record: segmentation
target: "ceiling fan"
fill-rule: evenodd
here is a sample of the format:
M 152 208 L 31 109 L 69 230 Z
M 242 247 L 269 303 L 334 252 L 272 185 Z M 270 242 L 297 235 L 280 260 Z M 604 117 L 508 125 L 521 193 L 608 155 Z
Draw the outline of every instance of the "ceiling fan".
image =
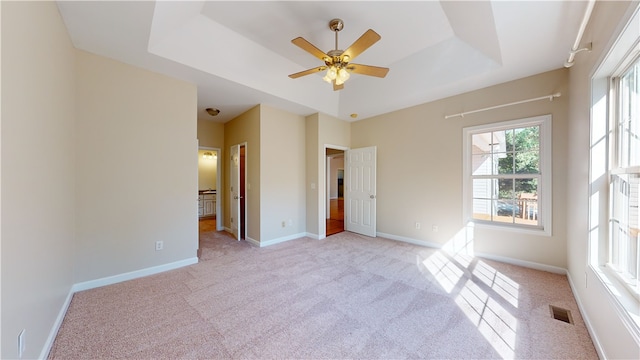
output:
M 350 76 L 351 72 L 358 74 L 384 78 L 389 70 L 388 68 L 366 65 L 349 63 L 356 57 L 382 38 L 374 31 L 369 29 L 348 48 L 344 51 L 338 49 L 338 32 L 342 30 L 344 26 L 343 20 L 339 19 L 332 19 L 329 23 L 329 27 L 335 34 L 335 49 L 331 50 L 326 53 L 319 49 L 308 41 L 301 37 L 293 38 L 292 43 L 323 61 L 325 65 L 320 66 L 300 72 L 288 75 L 292 79 L 326 70 L 327 72 L 323 80 L 333 84 L 334 91 L 344 89 L 344 83 Z

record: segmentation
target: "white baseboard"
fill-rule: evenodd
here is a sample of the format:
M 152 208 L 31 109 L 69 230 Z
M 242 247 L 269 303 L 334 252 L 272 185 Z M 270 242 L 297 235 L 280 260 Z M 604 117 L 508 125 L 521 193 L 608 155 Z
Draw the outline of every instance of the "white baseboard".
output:
M 307 232 L 306 231 L 305 236 L 316 240 L 320 240 L 321 239 L 319 235 L 317 234 L 315 234 Z
M 601 343 L 598 338 L 596 333 L 586 312 L 583 307 L 582 302 L 579 296 L 576 287 L 568 270 L 566 274 L 568 279 L 570 286 L 572 292 L 578 306 L 578 308 L 591 338 L 599 358 L 602 359 L 607 359 L 604 353 L 604 350 Z
M 485 253 L 478 252 L 474 252 L 475 256 L 487 259 L 524 267 L 544 271 L 563 275 L 567 275 L 567 270 L 563 268 L 558 267 L 539 263 L 522 260 L 506 257 Z
M 274 239 L 262 242 L 260 242 L 260 247 L 264 247 L 284 242 L 288 241 L 302 238 L 306 236 L 306 233 L 297 233 L 299 234 L 294 234 L 287 236 Z
M 506 257 L 486 253 L 474 252 L 475 256 L 487 259 L 534 269 L 554 273 L 565 275 L 568 273 L 566 269 L 549 265 Z M 438 249 L 442 248 L 442 244 L 395 235 L 385 233 L 377 232 L 377 236 L 389 239 L 410 243 L 416 245 L 425 246 Z
M 384 238 L 404 242 L 416 245 L 423 246 L 440 249 L 443 246 L 440 244 L 431 242 L 423 240 L 420 240 L 402 236 L 379 232 L 376 232 L 376 235 Z
M 259 241 L 251 238 L 250 237 L 246 237 L 244 240 L 254 246 L 259 247 L 261 246 Z
M 73 297 L 74 293 L 71 288 L 62 306 L 46 340 L 41 353 L 38 359 L 47 359 L 59 330 L 61 326 L 70 304 Z
M 121 282 L 134 279 L 159 273 L 198 263 L 198 257 L 194 257 L 188 259 L 143 269 L 121 274 L 74 284 L 72 288 L 73 293 L 85 290 L 96 288 Z

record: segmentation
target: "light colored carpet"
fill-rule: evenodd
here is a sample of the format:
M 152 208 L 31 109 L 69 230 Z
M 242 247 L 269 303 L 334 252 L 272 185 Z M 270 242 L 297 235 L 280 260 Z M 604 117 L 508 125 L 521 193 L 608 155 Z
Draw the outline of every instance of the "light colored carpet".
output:
M 238 242 L 223 233 L 212 232 L 201 235 L 202 257 L 198 264 L 160 274 L 75 294 L 50 354 L 51 359 L 95 359 L 118 358 L 152 359 L 253 359 L 338 359 L 473 358 L 598 359 L 578 309 L 565 276 L 469 257 L 455 256 L 442 251 L 379 238 L 370 238 L 346 232 L 320 240 L 305 238 L 257 249 L 244 242 Z M 550 318 L 549 304 L 572 311 L 574 325 Z

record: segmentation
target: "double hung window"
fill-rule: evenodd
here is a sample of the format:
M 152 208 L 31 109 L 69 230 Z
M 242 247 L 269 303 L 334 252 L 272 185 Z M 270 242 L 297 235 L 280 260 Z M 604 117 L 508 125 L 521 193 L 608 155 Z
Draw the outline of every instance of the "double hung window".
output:
M 640 184 L 640 60 L 636 59 L 617 76 L 612 77 L 611 84 L 613 104 L 612 123 L 613 138 L 611 142 L 611 162 L 609 178 L 609 216 L 608 267 L 613 270 L 623 283 L 638 297 L 638 279 L 640 271 L 640 250 L 639 246 L 640 238 L 639 190 Z
M 465 221 L 472 221 L 479 224 L 503 226 L 515 229 L 550 233 L 550 167 L 551 115 L 537 117 L 479 126 L 464 129 L 465 159 Z

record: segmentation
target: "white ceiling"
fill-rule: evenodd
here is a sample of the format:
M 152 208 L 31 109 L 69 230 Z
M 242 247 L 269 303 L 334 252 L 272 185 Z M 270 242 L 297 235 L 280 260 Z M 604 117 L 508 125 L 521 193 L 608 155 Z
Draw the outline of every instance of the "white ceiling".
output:
M 361 119 L 555 69 L 562 67 L 574 42 L 587 2 L 568 1 L 251 1 L 59 1 L 58 6 L 75 47 L 143 68 L 195 83 L 198 88 L 198 118 L 226 122 L 259 103 L 265 104 L 302 115 L 320 112 L 353 122 L 350 114 L 357 113 Z M 332 18 L 344 19 L 344 28 L 339 34 L 339 47 L 344 50 L 370 27 L 383 38 L 364 52 L 353 62 L 391 68 L 384 79 L 354 74 L 341 91 L 335 91 L 316 74 L 292 80 L 286 75 L 322 65 L 319 60 L 290 42 L 300 35 L 325 52 L 334 49 L 334 34 L 327 26 Z M 220 115 L 213 118 L 203 110 L 209 106 L 221 109 Z

